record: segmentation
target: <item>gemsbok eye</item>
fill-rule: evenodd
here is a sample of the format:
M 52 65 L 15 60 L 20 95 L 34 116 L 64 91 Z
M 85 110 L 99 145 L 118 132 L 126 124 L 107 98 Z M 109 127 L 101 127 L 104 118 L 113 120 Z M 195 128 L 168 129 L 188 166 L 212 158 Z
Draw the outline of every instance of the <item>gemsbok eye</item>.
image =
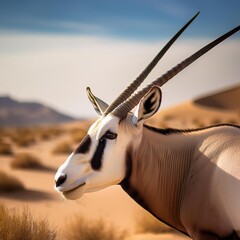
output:
M 115 133 L 113 133 L 109 131 L 107 133 L 106 131 L 105 137 L 108 139 L 113 140 L 117 138 L 117 134 Z

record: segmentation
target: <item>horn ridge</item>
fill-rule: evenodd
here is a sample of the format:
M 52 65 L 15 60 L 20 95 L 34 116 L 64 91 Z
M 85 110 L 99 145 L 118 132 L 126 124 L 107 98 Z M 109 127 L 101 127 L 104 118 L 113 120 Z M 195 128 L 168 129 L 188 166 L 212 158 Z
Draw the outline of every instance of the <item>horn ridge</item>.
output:
M 153 69 L 164 55 L 171 46 L 184 31 L 193 21 L 199 14 L 201 12 L 198 12 L 174 35 L 160 51 L 137 78 L 122 92 L 106 110 L 104 113 L 106 115 L 111 112 L 122 103 L 130 97 L 146 78 Z
M 120 105 L 113 111 L 112 114 L 121 118 L 124 118 L 127 114 L 129 112 L 138 104 L 141 99 L 154 85 L 161 86 L 164 84 L 184 69 L 203 55 L 217 45 L 235 33 L 240 30 L 240 26 L 237 26 L 237 27 L 231 30 L 218 38 L 205 46 L 187 58 L 167 72 L 137 93 L 131 97 L 126 101 Z

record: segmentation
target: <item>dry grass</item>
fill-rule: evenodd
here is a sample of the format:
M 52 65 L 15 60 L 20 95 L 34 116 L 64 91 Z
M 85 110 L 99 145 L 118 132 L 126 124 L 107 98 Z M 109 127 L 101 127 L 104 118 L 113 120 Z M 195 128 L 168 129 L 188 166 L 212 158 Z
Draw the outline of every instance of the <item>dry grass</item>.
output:
M 227 120 L 227 124 L 228 123 L 235 125 L 239 125 L 240 121 L 237 120 L 239 119 L 232 119 L 234 118 Z
M 214 118 L 210 120 L 209 125 L 215 125 L 223 123 L 222 122 L 222 120 L 218 118 Z
M 86 136 L 87 132 L 86 128 L 85 130 L 80 129 L 76 129 L 72 131 L 71 136 L 73 140 L 74 143 L 80 143 L 85 136 Z
M 56 145 L 53 149 L 52 153 L 57 154 L 70 154 L 73 150 L 72 146 L 67 142 L 65 141 L 63 142 L 61 142 Z
M 12 141 L 13 142 L 18 146 L 23 147 L 27 147 L 35 143 L 36 141 L 36 137 L 34 131 L 33 131 L 29 128 L 15 128 L 17 129 L 12 129 L 12 131 L 9 135 Z
M 168 114 L 169 115 L 165 115 L 163 119 L 165 120 L 163 121 L 171 121 L 175 119 L 176 117 L 174 115 Z
M 200 128 L 205 126 L 204 122 L 200 119 L 198 118 L 193 118 L 192 121 L 193 124 L 196 128 Z
M 79 123 L 77 127 L 75 126 L 69 129 L 69 132 L 74 143 L 80 143 L 81 141 L 86 135 L 88 131 L 88 130 L 95 120 L 90 120 L 86 121 L 87 120 L 80 122 Z
M 25 127 L 6 129 L 0 129 L 0 133 L 1 133 L 5 134 L 3 136 L 9 139 L 15 144 L 20 147 L 27 147 L 35 143 L 39 140 L 47 140 L 52 139 L 59 136 L 64 133 L 64 130 L 59 127 L 54 127 L 50 126 L 52 127 Z
M 45 220 L 38 220 L 34 219 L 30 212 L 28 208 L 24 208 L 21 212 L 15 209 L 9 209 L 0 203 L 0 239 L 5 240 L 34 240 L 52 240 L 56 239 L 56 232 L 50 229 L 49 223 Z
M 86 219 L 81 216 L 75 216 L 72 220 L 72 221 L 67 224 L 66 229 L 64 233 L 64 239 L 67 240 L 124 240 L 126 237 L 126 232 L 122 231 L 117 231 L 115 227 L 112 226 L 107 224 L 103 219 L 98 219 L 93 221 L 89 220 Z
M 14 158 L 11 163 L 11 167 L 17 169 L 43 169 L 45 168 L 42 164 L 38 158 L 28 153 L 18 153 Z
M 9 128 L 0 128 L 0 137 L 1 139 L 4 138 L 8 137 L 11 131 Z
M 24 186 L 22 182 L 16 178 L 8 175 L 5 173 L 1 171 L 0 172 L 0 192 L 11 192 L 21 190 L 25 189 L 24 188 Z M 1 217 L 0 219 L 1 221 Z
M 2 141 L 0 141 L 0 154 L 3 155 L 12 155 L 13 153 L 11 145 L 8 143 L 6 143 Z
M 42 140 L 49 140 L 54 138 L 57 137 L 61 136 L 64 132 L 64 130 L 62 128 L 58 127 L 36 127 L 38 128 L 34 128 L 34 131 L 37 139 Z
M 139 233 L 155 233 L 153 234 L 165 233 L 174 232 L 174 230 L 168 226 L 158 220 L 149 213 L 147 212 L 143 212 L 137 220 L 136 232 Z

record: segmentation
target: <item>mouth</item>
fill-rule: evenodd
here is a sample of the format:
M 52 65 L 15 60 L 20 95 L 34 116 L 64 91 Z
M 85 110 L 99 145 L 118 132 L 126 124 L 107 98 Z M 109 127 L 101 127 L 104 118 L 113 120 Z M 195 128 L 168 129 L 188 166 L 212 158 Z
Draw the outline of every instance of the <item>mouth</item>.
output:
M 73 192 L 86 184 L 85 182 L 69 190 L 63 191 L 62 194 L 65 194 L 63 195 L 68 194 L 69 194 Z
M 84 188 L 85 190 L 84 186 L 87 184 L 85 182 L 75 187 L 68 190 L 62 191 L 62 196 L 66 199 L 75 200 L 81 197 L 84 193 Z

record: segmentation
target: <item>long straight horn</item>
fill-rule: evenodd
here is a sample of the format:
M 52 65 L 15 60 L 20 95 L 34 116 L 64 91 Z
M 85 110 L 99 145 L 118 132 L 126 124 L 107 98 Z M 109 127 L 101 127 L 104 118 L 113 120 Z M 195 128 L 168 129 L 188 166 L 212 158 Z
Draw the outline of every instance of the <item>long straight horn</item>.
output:
M 235 33 L 240 30 L 240 26 L 237 26 L 237 27 L 228 32 L 210 43 L 196 52 L 192 55 L 174 67 L 166 73 L 162 75 L 162 76 L 158 78 L 146 87 L 131 97 L 124 103 L 118 106 L 112 113 L 112 114 L 121 118 L 124 118 L 127 114 L 129 112 L 136 106 L 144 95 L 154 86 L 161 86 L 164 84 L 184 69 L 203 55 L 217 45 Z
M 111 112 L 122 103 L 131 96 L 134 92 L 140 85 L 164 55 L 171 46 L 183 32 L 192 22 L 199 14 L 199 12 L 183 26 L 171 39 L 161 50 L 156 56 L 145 69 L 126 89 L 127 90 L 124 90 L 114 102 L 108 107 L 104 113 L 106 115 Z

